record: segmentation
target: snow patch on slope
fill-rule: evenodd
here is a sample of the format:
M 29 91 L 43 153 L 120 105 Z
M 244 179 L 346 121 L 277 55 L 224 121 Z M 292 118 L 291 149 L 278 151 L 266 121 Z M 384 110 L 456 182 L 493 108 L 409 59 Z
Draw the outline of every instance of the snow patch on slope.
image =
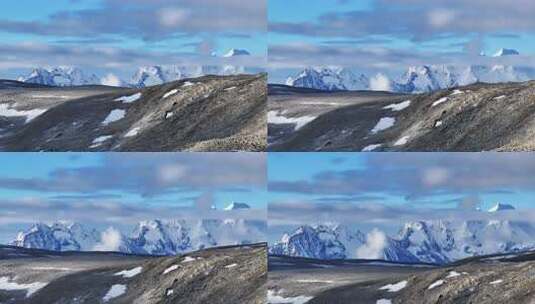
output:
M 280 114 L 279 112 L 275 111 L 269 111 L 268 114 L 268 123 L 275 124 L 295 124 L 294 130 L 298 130 L 307 124 L 317 118 L 315 117 L 317 116 L 310 116 L 290 117 L 286 117 Z
M 43 283 L 39 282 L 29 283 L 25 284 L 21 283 L 20 284 L 10 280 L 10 278 L 6 277 L 0 277 L 0 290 L 5 290 L 9 291 L 18 290 L 27 290 L 26 296 L 27 298 L 31 297 L 34 293 L 46 286 L 49 283 Z
M 132 103 L 138 100 L 142 97 L 142 93 L 135 93 L 135 94 L 128 96 L 123 96 L 116 99 L 113 101 L 120 101 L 124 103 Z
M 126 285 L 118 284 L 116 284 L 111 287 L 103 298 L 103 301 L 106 302 L 110 301 L 110 300 L 118 297 L 122 295 L 126 292 Z
M 17 110 L 12 108 L 7 104 L 3 103 L 5 104 L 0 104 L 0 116 L 9 117 L 26 117 L 26 119 L 25 123 L 27 123 L 31 121 L 42 114 L 47 111 L 46 109 L 42 109 L 22 110 Z
M 372 134 L 375 134 L 382 131 L 392 127 L 395 123 L 395 118 L 391 117 L 384 117 L 379 120 L 379 121 L 371 131 Z
M 121 109 L 115 109 L 111 111 L 102 123 L 103 125 L 107 125 L 114 122 L 122 119 L 125 117 L 126 111 Z

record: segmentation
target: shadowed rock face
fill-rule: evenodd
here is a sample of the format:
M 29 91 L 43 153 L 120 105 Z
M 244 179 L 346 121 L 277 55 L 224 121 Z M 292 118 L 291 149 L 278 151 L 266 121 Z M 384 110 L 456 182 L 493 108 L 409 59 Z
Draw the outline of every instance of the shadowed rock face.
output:
M 535 81 L 523 83 L 478 84 L 426 94 L 384 97 L 377 96 L 371 100 L 365 100 L 362 92 L 338 92 L 331 95 L 325 94 L 315 97 L 316 102 L 341 104 L 340 99 L 347 103 L 353 100 L 354 104 L 335 108 L 319 115 L 306 125 L 271 144 L 268 150 L 279 151 L 360 151 L 365 150 L 384 151 L 535 151 L 535 142 L 532 137 L 535 132 Z M 393 125 L 377 132 L 372 132 L 383 118 L 393 118 Z M 409 105 L 399 110 L 393 110 L 393 105 L 401 103 L 410 99 Z M 287 97 L 290 101 L 305 98 L 302 93 L 297 92 Z M 270 111 L 273 106 L 273 100 L 279 97 L 270 96 Z M 273 130 L 270 124 L 270 138 Z
M 7 280 L 13 286 L 28 286 L 37 283 L 42 285 L 28 295 L 28 289 L 6 290 L 0 283 L 0 303 L 141 303 L 145 304 L 160 303 L 265 303 L 265 286 L 267 279 L 267 253 L 265 243 L 247 246 L 234 246 L 214 248 L 190 253 L 180 256 L 158 257 L 129 255 L 114 253 L 90 253 L 70 252 L 62 253 L 12 247 L 0 247 L 0 281 Z M 112 287 L 117 291 L 124 291 L 115 297 L 109 298 Z
M 266 144 L 266 107 L 267 91 L 265 74 L 231 76 L 208 76 L 178 81 L 142 89 L 109 88 L 100 86 L 72 88 L 24 88 L 0 90 L 0 105 L 11 111 L 11 116 L 0 116 L 0 150 L 9 151 L 239 151 L 264 151 Z M 28 121 L 27 113 L 33 113 L 34 118 Z M 23 114 L 13 117 L 13 109 Z M 44 112 L 35 114 L 32 110 Z

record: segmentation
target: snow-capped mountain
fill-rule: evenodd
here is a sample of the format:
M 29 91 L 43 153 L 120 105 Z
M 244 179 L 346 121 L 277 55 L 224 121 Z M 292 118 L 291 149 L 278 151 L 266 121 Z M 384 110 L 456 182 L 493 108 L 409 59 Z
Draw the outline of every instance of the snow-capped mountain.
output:
M 498 202 L 492 207 L 488 210 L 488 212 L 493 213 L 501 211 L 510 210 L 515 210 L 514 206 L 510 205 L 511 204 L 500 203 Z
M 205 248 L 217 246 L 245 244 L 265 241 L 266 222 L 255 220 L 231 219 L 223 220 L 215 219 L 193 221 L 181 220 L 155 220 L 143 221 L 138 224 L 130 235 L 119 235 L 117 242 L 114 246 L 116 250 L 127 253 L 161 255 L 173 255 Z M 100 233 L 93 229 L 86 229 L 81 224 L 73 223 L 57 222 L 49 225 L 40 223 L 32 225 L 28 230 L 19 233 L 11 245 L 28 248 L 43 249 L 59 251 L 88 251 L 101 250 L 101 244 L 105 242 L 105 233 Z
M 523 71 L 511 66 L 496 65 L 491 67 L 474 65 L 465 67 L 461 66 L 443 65 L 430 65 L 428 66 L 422 66 L 410 67 L 404 75 L 403 75 L 395 82 L 394 91 L 410 93 L 418 93 L 427 92 L 472 84 L 478 82 L 496 83 L 505 82 L 517 82 L 529 80 L 533 78 Z
M 490 66 L 473 65 L 469 66 L 435 65 L 426 65 L 409 67 L 406 72 L 397 79 L 387 79 L 390 83 L 390 90 L 394 92 L 409 93 L 421 93 L 461 86 L 472 84 L 478 82 L 496 83 L 505 82 L 520 82 L 535 79 L 535 73 L 532 71 L 511 66 L 498 65 Z M 290 86 L 309 88 L 332 91 L 341 90 L 372 90 L 376 89 L 371 83 L 369 78 L 363 74 L 358 75 L 350 69 L 340 68 L 332 68 L 325 67 L 321 68 L 306 68 L 295 76 L 287 79 L 286 84 Z M 385 90 L 382 86 L 380 90 Z
M 157 85 L 186 78 L 193 78 L 208 75 L 232 75 L 250 73 L 257 73 L 261 70 L 242 66 L 226 65 L 219 66 L 197 65 L 188 66 L 168 65 L 164 66 L 152 66 L 140 67 L 128 82 L 112 74 L 108 74 L 104 77 L 100 78 L 94 74 L 87 74 L 78 68 L 64 67 L 50 68 L 52 69 L 36 68 L 29 75 L 19 77 L 17 81 L 53 86 L 60 86 L 64 87 L 69 86 L 92 85 L 104 85 L 128 87 L 136 87 L 140 88 L 150 86 Z
M 513 49 L 502 48 L 496 52 L 493 56 L 494 57 L 500 57 L 505 56 L 518 55 L 520 54 L 517 50 Z
M 400 77 L 382 78 L 382 82 L 388 81 L 391 92 L 412 93 L 420 93 L 427 92 L 472 84 L 478 82 L 496 83 L 507 82 L 520 82 L 535 79 L 535 71 L 530 68 L 510 66 L 496 64 L 494 65 L 471 65 L 467 66 L 455 65 L 426 65 L 409 67 Z M 309 88 L 332 91 L 341 90 L 385 90 L 385 85 L 378 86 L 374 85 L 374 79 L 358 72 L 354 69 L 335 67 L 310 67 L 304 69 L 293 76 L 287 78 L 286 85 L 298 87 Z M 501 48 L 491 57 L 498 57 L 519 55 L 518 50 Z
M 81 225 L 76 223 L 61 221 L 48 225 L 40 223 L 34 225 L 24 232 L 19 232 L 16 238 L 11 244 L 15 246 L 30 248 L 37 248 L 61 251 L 74 251 L 87 250 L 94 247 L 99 241 L 100 237 L 100 233 L 93 229 L 86 229 Z
M 248 204 L 244 203 L 237 202 L 233 202 L 224 208 L 224 210 L 230 211 L 231 210 L 250 209 L 250 207 Z
M 322 259 L 357 258 L 368 258 L 410 263 L 417 262 L 437 263 L 441 264 L 473 256 L 501 253 L 509 253 L 535 249 L 535 226 L 526 223 L 494 220 L 475 220 L 456 223 L 448 221 L 418 221 L 406 223 L 398 235 L 372 239 L 358 231 L 349 235 L 354 237 L 350 239 L 338 233 L 342 226 L 331 228 L 327 226 L 303 226 L 298 228 L 291 234 L 284 234 L 280 241 L 270 246 L 269 250 L 271 254 L 308 257 Z M 373 257 L 362 256 L 362 248 L 371 247 L 377 251 Z
M 353 231 L 342 225 L 320 225 L 310 226 L 306 225 L 298 228 L 291 234 L 284 234 L 280 241 L 269 247 L 269 254 L 308 257 L 322 259 L 341 259 L 355 257 L 352 253 L 357 250 L 352 250 L 362 245 L 365 241 L 365 236 L 358 230 Z
M 222 56 L 227 58 L 229 57 L 242 56 L 249 56 L 250 54 L 247 50 L 243 49 L 233 49 L 235 48 L 231 49 L 226 53 Z
M 99 77 L 94 74 L 86 73 L 81 69 L 74 67 L 35 68 L 30 74 L 19 77 L 17 80 L 22 82 L 55 86 L 104 85 L 132 87 L 144 87 L 162 84 L 167 82 L 207 75 L 230 75 L 248 73 L 259 73 L 262 69 L 242 66 L 224 64 L 222 65 L 159 65 L 140 67 L 134 74 L 128 82 L 110 73 L 103 77 Z M 252 55 L 246 49 L 231 49 L 221 57 L 228 58 L 240 56 L 248 56 Z M 213 57 L 218 57 L 214 52 Z
M 140 88 L 150 86 L 157 85 L 186 78 L 193 78 L 205 75 L 230 75 L 246 73 L 249 70 L 244 67 L 228 65 L 220 66 L 185 66 L 170 65 L 166 66 L 152 66 L 139 68 L 130 81 L 131 86 Z
M 79 68 L 62 66 L 60 67 L 48 68 L 36 68 L 28 75 L 19 77 L 17 80 L 22 82 L 46 85 L 55 86 L 70 86 L 91 85 L 100 84 L 101 82 L 99 78 L 94 74 L 87 74 Z
M 289 77 L 286 82 L 287 85 L 291 86 L 333 91 L 340 90 L 365 90 L 369 88 L 369 80 L 364 74 L 358 74 L 351 70 L 346 68 L 315 67 L 311 67 L 303 70 L 294 77 Z

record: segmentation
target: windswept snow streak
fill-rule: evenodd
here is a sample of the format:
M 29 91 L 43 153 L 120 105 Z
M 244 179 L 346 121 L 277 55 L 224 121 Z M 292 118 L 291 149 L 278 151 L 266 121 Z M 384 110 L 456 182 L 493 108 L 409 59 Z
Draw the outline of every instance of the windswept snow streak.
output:
M 370 152 L 382 146 L 382 144 L 371 144 L 373 145 L 369 145 L 364 148 L 363 148 L 361 152 Z
M 162 99 L 166 99 L 168 97 L 176 94 L 177 92 L 178 94 L 178 89 L 174 89 L 170 91 L 165 94 L 164 95 L 162 98 Z
M 428 290 L 430 290 L 434 288 L 438 287 L 444 284 L 444 280 L 439 280 L 431 284 L 428 288 Z
M 135 127 L 125 134 L 125 137 L 132 137 L 137 136 L 141 128 L 139 127 Z
M 109 136 L 101 136 L 93 140 L 92 145 L 89 147 L 92 148 L 99 146 L 106 141 L 112 138 L 113 136 L 111 135 L 107 135 Z
M 434 107 L 443 103 L 447 101 L 448 101 L 448 97 L 444 97 L 436 101 L 432 104 L 432 107 Z
M 179 266 L 175 264 L 176 265 L 173 265 L 164 270 L 163 274 L 165 275 L 166 274 L 173 271 L 177 270 L 179 267 Z
M 192 262 L 196 260 L 196 258 L 191 257 L 187 256 L 187 258 L 186 256 L 182 262 L 183 263 L 185 263 Z
M 403 137 L 397 140 L 394 144 L 394 146 L 399 146 L 407 144 L 410 138 L 410 136 L 403 136 Z
M 455 271 L 450 271 L 450 272 L 446 278 L 452 278 L 460 276 L 461 274 Z

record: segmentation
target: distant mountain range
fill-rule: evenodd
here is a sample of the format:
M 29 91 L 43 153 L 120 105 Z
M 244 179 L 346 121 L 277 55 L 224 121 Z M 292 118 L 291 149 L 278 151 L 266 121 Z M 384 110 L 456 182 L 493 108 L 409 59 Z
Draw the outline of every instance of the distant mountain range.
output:
M 251 68 L 242 66 L 224 65 L 220 66 L 212 65 L 190 65 L 186 66 L 178 65 L 157 65 L 153 66 L 140 67 L 129 80 L 121 79 L 111 73 L 104 77 L 100 77 L 93 73 L 86 73 L 82 69 L 75 67 L 63 66 L 48 68 L 34 68 L 30 74 L 18 77 L 18 81 L 28 83 L 55 86 L 109 85 L 111 86 L 134 87 L 140 88 L 150 86 L 157 85 L 186 78 L 193 78 L 211 74 L 212 75 L 233 75 L 246 73 L 251 74 L 262 72 L 257 68 Z M 249 56 L 250 54 L 247 50 L 239 49 L 232 49 L 222 56 L 226 58 L 240 56 Z
M 34 224 L 26 230 L 19 232 L 15 239 L 8 244 L 15 246 L 27 248 L 42 249 L 57 251 L 117 251 L 126 253 L 160 255 L 173 255 L 211 247 L 227 245 L 237 245 L 261 242 L 265 242 L 266 222 L 261 220 L 231 219 L 169 220 L 154 220 L 140 221 L 130 234 L 126 235 L 111 227 L 104 231 L 98 231 L 75 222 L 65 221 L 58 221 L 50 224 L 40 223 Z M 231 203 L 224 212 L 240 209 L 250 209 L 249 205 L 242 203 Z
M 346 226 L 333 224 L 327 225 L 307 225 L 299 227 L 292 233 L 284 234 L 279 242 L 272 244 L 269 249 L 270 254 L 306 257 L 322 259 L 339 259 L 354 258 L 377 259 L 408 263 L 421 262 L 442 264 L 469 257 L 500 253 L 509 253 L 535 249 L 535 226 L 529 223 L 497 220 L 476 220 L 457 222 L 438 220 L 434 221 L 416 221 L 406 223 L 396 236 L 388 236 L 376 229 L 366 235 L 359 230 L 351 229 Z M 497 204 L 488 212 L 501 212 L 514 209 L 511 205 Z
M 169 221 L 163 220 L 150 220 L 140 222 L 129 235 L 124 235 L 112 228 L 100 232 L 95 229 L 88 228 L 79 223 L 60 221 L 50 224 L 38 223 L 33 225 L 28 229 L 19 233 L 10 245 L 27 248 L 42 249 L 57 251 L 117 251 L 126 253 L 160 255 L 174 255 L 210 247 L 229 245 L 237 245 L 261 242 L 265 241 L 266 225 L 265 221 L 234 219 L 221 220 L 215 219 L 207 219 L 198 221 L 176 220 Z
M 309 67 L 288 78 L 286 84 L 291 86 L 333 91 L 338 90 L 365 90 L 388 91 L 403 93 L 420 93 L 427 92 L 472 84 L 478 82 L 496 83 L 507 82 L 520 82 L 535 79 L 535 70 L 527 68 L 499 65 L 490 66 L 476 65 L 465 66 L 447 65 L 423 65 L 411 67 L 397 79 L 392 79 L 382 74 L 370 77 L 353 69 L 336 67 Z M 511 49 L 500 49 L 492 57 L 512 56 L 519 55 L 518 51 Z

